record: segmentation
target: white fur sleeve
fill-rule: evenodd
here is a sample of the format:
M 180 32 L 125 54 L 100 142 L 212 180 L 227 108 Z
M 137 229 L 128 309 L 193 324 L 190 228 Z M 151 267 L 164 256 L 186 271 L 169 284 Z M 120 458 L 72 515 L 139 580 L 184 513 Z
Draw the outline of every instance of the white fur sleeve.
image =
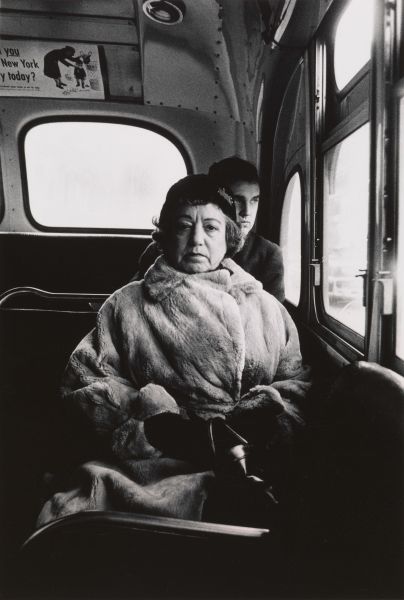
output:
M 104 304 L 97 316 L 97 325 L 80 343 L 73 353 L 66 368 L 62 383 L 61 393 L 64 400 L 74 404 L 91 423 L 97 433 L 109 439 L 112 451 L 121 458 L 142 458 L 150 456 L 156 452 L 148 443 L 143 433 L 143 422 L 145 418 L 164 412 L 180 412 L 176 402 L 161 386 L 150 384 L 139 390 L 131 379 L 125 364 L 123 344 L 114 310 L 114 297 Z

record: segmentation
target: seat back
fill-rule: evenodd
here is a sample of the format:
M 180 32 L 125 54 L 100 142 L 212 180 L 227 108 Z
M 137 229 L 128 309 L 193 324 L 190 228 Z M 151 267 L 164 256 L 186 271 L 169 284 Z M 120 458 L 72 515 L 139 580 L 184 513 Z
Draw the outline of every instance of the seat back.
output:
M 58 393 L 61 377 L 70 354 L 78 343 L 94 326 L 96 314 L 84 299 L 43 298 L 35 293 L 30 301 L 25 293 L 14 293 L 12 298 L 4 298 L 0 311 L 0 442 L 1 446 L 0 463 L 2 487 L 0 532 L 10 548 L 17 546 L 31 531 L 43 500 L 43 475 L 66 466 L 82 455 L 80 440 L 86 441 L 87 433 L 78 431 L 72 436 L 72 427 L 66 427 L 66 415 L 60 402 Z M 42 301 L 42 308 L 28 308 L 29 303 L 38 307 Z
M 306 470 L 303 495 L 305 499 L 302 520 L 302 537 L 306 544 L 308 538 L 313 539 L 317 554 L 328 566 L 322 570 L 322 578 L 331 577 L 337 560 L 340 580 L 365 586 L 377 597 L 388 597 L 403 593 L 402 567 L 404 554 L 404 378 L 392 371 L 377 364 L 360 361 L 343 368 L 323 397 L 318 397 L 313 408 L 313 421 L 307 433 L 306 455 L 301 459 Z

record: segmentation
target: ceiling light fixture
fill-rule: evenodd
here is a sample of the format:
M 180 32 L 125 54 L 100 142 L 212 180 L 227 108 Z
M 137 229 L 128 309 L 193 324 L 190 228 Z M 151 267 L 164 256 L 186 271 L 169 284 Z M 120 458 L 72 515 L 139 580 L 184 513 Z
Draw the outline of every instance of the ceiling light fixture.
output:
M 143 12 L 152 20 L 161 24 L 168 25 L 175 25 L 181 23 L 184 17 L 185 9 L 183 2 L 176 0 L 146 0 L 143 5 Z

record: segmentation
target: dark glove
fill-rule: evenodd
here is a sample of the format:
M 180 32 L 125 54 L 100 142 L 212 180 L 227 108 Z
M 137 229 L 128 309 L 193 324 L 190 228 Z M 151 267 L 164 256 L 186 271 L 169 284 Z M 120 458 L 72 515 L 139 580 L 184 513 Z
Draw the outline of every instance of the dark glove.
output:
M 280 423 L 279 418 L 284 412 L 282 406 L 274 404 L 271 405 L 247 410 L 241 413 L 230 415 L 227 420 L 228 424 L 251 442 L 260 446 L 265 446 L 268 441 L 272 439 L 275 433 L 279 429 Z
M 192 462 L 199 466 L 207 468 L 212 468 L 213 458 L 211 443 L 208 431 L 207 423 L 201 419 L 197 418 L 190 420 L 173 413 L 163 413 L 149 418 L 144 421 L 144 432 L 149 443 L 166 455 L 172 457 Z
M 219 470 L 226 469 L 239 476 L 245 475 L 246 464 L 243 455 L 244 450 L 247 446 L 248 442 L 235 431 L 226 425 L 225 421 L 220 418 L 205 421 L 197 417 L 186 419 L 177 414 L 171 413 L 164 413 L 145 419 L 144 430 L 148 442 L 168 456 L 190 461 L 202 466 Z

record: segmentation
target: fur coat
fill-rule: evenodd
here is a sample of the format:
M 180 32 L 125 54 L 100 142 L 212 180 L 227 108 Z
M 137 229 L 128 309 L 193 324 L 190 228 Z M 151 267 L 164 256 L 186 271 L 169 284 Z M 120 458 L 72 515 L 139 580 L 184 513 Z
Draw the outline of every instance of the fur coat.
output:
M 71 356 L 63 379 L 62 394 L 65 401 L 74 405 L 89 419 L 96 432 L 108 442 L 119 467 L 130 464 L 129 480 L 136 481 L 136 462 L 159 461 L 161 453 L 149 444 L 144 434 L 144 419 L 165 412 L 195 415 L 204 419 L 239 414 L 269 402 L 280 402 L 291 416 L 296 415 L 295 400 L 304 397 L 307 386 L 301 360 L 297 331 L 287 311 L 274 297 L 263 291 L 261 284 L 230 259 L 224 259 L 222 267 L 216 271 L 191 275 L 175 270 L 161 256 L 146 274 L 144 280 L 130 283 L 113 294 L 100 309 L 96 326 L 81 342 Z M 47 510 L 42 522 L 69 511 L 69 507 L 60 507 L 60 496 L 55 511 Z M 196 480 L 198 502 L 203 502 L 204 495 L 201 490 L 207 481 L 199 474 Z M 184 466 L 178 465 L 163 476 L 184 476 Z M 200 505 L 193 516 L 200 518 Z M 186 477 L 194 477 L 187 466 Z M 100 469 L 100 465 L 92 465 L 93 472 Z M 148 512 L 148 507 L 140 506 L 141 511 Z M 148 481 L 140 481 L 141 486 L 147 485 Z

